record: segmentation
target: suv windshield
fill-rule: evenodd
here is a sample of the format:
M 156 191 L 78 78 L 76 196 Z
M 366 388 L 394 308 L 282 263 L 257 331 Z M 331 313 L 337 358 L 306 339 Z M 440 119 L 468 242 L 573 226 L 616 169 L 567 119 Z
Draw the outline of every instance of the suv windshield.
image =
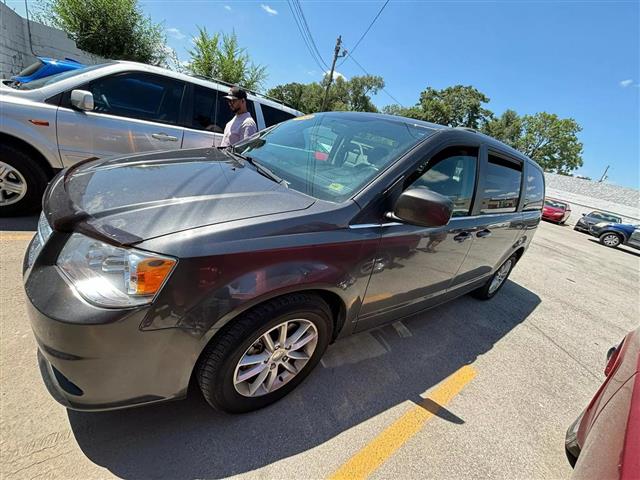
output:
M 613 215 L 608 214 L 601 212 L 592 212 L 587 216 L 597 219 L 613 223 L 622 223 L 622 222 L 621 218 Z
M 74 70 L 70 70 L 31 81 L 27 83 L 23 83 L 19 85 L 18 89 L 23 90 L 31 90 L 40 88 L 87 72 L 105 66 L 105 64 L 101 64 L 99 65 L 94 65 Z
M 407 121 L 366 115 L 335 113 L 325 113 L 299 117 L 282 123 L 243 143 L 236 146 L 235 150 L 239 153 L 250 156 L 285 180 L 289 187 L 314 197 L 334 202 L 342 202 L 353 195 L 413 146 L 437 130 Z

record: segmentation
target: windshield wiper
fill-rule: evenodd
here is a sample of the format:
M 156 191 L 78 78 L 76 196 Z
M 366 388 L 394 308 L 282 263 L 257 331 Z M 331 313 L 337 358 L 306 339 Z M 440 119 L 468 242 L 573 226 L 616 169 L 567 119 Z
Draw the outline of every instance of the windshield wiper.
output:
M 240 158 L 244 160 L 254 166 L 259 173 L 268 178 L 288 188 L 288 183 L 272 171 L 258 162 L 250 156 L 241 154 L 235 150 L 235 149 L 232 145 L 224 150 L 235 156 Z

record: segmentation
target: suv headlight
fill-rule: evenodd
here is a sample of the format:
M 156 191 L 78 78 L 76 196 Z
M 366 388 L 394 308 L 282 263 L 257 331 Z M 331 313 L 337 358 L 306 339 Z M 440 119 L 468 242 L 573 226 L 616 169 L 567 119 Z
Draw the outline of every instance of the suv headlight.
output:
M 71 282 L 81 296 L 91 302 L 106 307 L 129 307 L 150 303 L 168 278 L 178 261 L 172 258 L 129 248 L 116 247 L 74 232 L 69 239 L 57 259 L 57 265 Z

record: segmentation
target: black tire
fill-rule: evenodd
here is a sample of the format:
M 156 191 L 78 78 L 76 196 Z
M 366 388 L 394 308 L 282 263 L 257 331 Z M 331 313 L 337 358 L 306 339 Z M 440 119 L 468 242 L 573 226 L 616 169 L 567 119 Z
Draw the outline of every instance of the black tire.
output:
M 483 286 L 471 292 L 471 295 L 476 298 L 482 300 L 488 300 L 494 297 L 501 289 L 505 284 L 508 278 L 516 263 L 518 258 L 516 254 L 514 254 L 505 261 L 496 271 Z M 493 280 L 498 275 L 501 270 L 509 261 L 511 264 L 506 275 L 506 276 L 500 285 L 494 291 L 490 291 Z
M 333 325 L 331 310 L 324 300 L 315 295 L 301 293 L 280 297 L 258 306 L 246 312 L 227 326 L 213 338 L 200 357 L 196 370 L 197 380 L 205 399 L 213 408 L 231 413 L 243 413 L 262 408 L 275 402 L 285 396 L 304 380 L 320 360 L 332 337 Z M 305 366 L 287 383 L 270 393 L 255 397 L 242 396 L 234 386 L 233 381 L 236 366 L 244 354 L 259 337 L 283 321 L 298 318 L 303 318 L 313 323 L 318 333 L 317 346 Z
M 19 172 L 23 177 L 27 187 L 24 197 L 16 202 L 8 205 L 0 205 L 0 217 L 27 215 L 38 211 L 41 207 L 42 197 L 48 181 L 48 177 L 42 169 L 31 157 L 31 156 L 20 149 L 9 145 L 0 145 L 0 161 L 8 165 Z
M 599 241 L 601 244 L 611 248 L 616 248 L 623 242 L 623 238 L 619 234 L 612 232 L 606 232 L 599 236 Z

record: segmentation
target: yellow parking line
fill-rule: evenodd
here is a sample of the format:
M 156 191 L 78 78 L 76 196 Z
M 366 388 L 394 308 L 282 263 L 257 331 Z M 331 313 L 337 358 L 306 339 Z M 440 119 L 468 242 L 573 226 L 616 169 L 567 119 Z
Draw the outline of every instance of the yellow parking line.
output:
M 30 240 L 33 236 L 35 232 L 0 232 L 0 240 Z
M 405 443 L 417 433 L 418 433 L 427 421 L 432 418 L 437 411 L 433 412 L 426 409 L 422 406 L 418 405 L 407 412 L 395 422 L 387 428 L 353 456 L 332 475 L 329 480 L 346 479 L 365 479 L 376 470 Z M 436 403 L 441 406 L 447 405 L 476 375 L 476 370 L 470 366 L 464 366 L 450 376 L 432 391 L 425 402 L 431 404 Z

